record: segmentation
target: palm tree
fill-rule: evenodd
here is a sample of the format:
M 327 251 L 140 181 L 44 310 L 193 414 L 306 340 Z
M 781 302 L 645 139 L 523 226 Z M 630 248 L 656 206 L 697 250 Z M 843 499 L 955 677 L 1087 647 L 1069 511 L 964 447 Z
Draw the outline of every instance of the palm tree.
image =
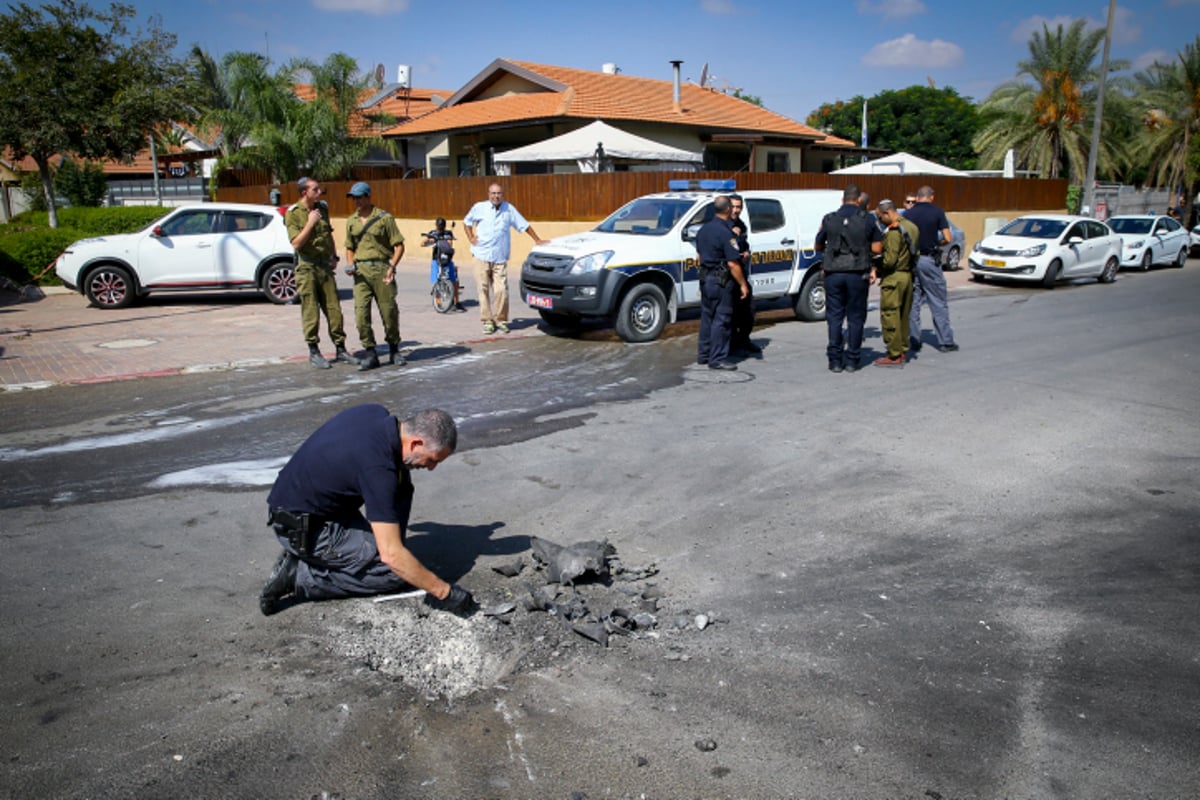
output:
M 1035 32 L 1029 43 L 1030 59 L 1018 62 L 1018 77 L 999 86 L 980 107 L 986 124 L 972 142 L 980 155 L 981 167 L 999 167 L 1008 149 L 1015 149 L 1020 162 L 1050 178 L 1057 178 L 1068 174 L 1080 178 L 1085 174 L 1090 134 L 1087 124 L 1091 120 L 1097 93 L 1098 68 L 1094 66 L 1104 30 L 1087 31 L 1085 20 L 1076 20 L 1065 29 L 1060 23 L 1053 32 L 1044 24 L 1041 32 Z M 1112 169 L 1119 165 L 1120 153 L 1112 138 L 1102 136 L 1098 162 L 1102 169 Z M 1106 129 L 1111 128 L 1108 119 L 1120 117 L 1120 92 L 1111 91 L 1105 97 Z M 1128 68 L 1126 62 L 1111 62 L 1110 71 Z M 1110 91 L 1118 88 L 1118 82 L 1109 82 Z M 1108 113 L 1111 98 L 1113 114 Z
M 1156 62 L 1147 70 L 1135 76 L 1138 86 L 1137 100 L 1143 111 L 1142 119 L 1144 133 L 1140 140 L 1137 152 L 1145 157 L 1159 186 L 1169 186 L 1173 191 L 1181 186 L 1185 187 L 1187 195 L 1184 219 L 1190 220 L 1200 172 L 1200 35 L 1194 42 L 1184 47 L 1177 60 L 1164 65 Z

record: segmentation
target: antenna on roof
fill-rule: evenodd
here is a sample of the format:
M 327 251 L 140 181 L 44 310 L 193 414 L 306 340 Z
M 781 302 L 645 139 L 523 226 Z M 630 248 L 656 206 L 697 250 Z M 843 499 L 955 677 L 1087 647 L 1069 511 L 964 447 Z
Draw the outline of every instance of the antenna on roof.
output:
M 709 64 L 705 63 L 702 69 L 699 84 L 701 88 L 704 88 L 707 82 L 708 78 L 708 65 Z

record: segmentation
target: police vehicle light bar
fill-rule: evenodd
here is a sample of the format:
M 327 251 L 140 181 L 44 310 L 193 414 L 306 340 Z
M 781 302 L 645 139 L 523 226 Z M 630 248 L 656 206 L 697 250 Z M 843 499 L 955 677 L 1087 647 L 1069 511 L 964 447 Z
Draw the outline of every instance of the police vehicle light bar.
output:
M 673 191 L 693 191 L 697 190 L 708 191 L 733 191 L 736 187 L 736 181 L 732 179 L 674 179 L 668 181 L 668 190 Z

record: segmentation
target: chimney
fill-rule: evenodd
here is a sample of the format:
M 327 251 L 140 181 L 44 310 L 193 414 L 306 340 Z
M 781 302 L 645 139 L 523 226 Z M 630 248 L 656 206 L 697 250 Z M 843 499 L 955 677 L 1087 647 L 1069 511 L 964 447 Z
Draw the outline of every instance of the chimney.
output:
M 677 113 L 681 111 L 680 67 L 683 61 L 681 60 L 672 60 L 669 62 L 673 68 L 673 108 Z
M 620 69 L 615 62 L 607 62 L 602 65 L 602 73 L 610 75 L 617 75 L 620 71 Z

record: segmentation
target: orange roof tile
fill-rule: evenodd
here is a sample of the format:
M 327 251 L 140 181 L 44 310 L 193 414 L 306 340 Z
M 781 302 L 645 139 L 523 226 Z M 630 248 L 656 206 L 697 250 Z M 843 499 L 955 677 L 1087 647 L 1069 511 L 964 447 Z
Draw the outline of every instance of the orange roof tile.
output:
M 394 88 L 388 95 L 368 108 L 360 108 L 355 111 L 350 120 L 350 132 L 352 136 L 365 136 L 376 135 L 383 130 L 367 119 L 367 115 L 379 113 L 388 114 L 400 122 L 422 116 L 434 110 L 441 101 L 454 93 L 446 90 L 413 87 L 409 90 L 406 97 L 398 88 Z M 293 93 L 304 102 L 311 102 L 317 96 L 314 87 L 310 84 L 293 84 Z M 359 96 L 359 102 L 363 103 L 379 93 L 380 89 L 364 89 Z M 438 98 L 437 104 L 433 99 Z
M 818 130 L 735 97 L 689 83 L 680 85 L 680 108 L 674 107 L 674 82 L 526 62 L 498 59 L 443 107 L 420 118 L 389 129 L 387 135 L 404 136 L 484 127 L 499 123 L 532 121 L 557 117 L 636 121 L 688 126 L 727 133 L 746 132 L 795 138 L 835 146 L 854 146 L 852 142 L 827 135 Z M 529 80 L 530 91 L 478 100 L 470 99 L 492 84 L 492 79 L 504 71 Z

